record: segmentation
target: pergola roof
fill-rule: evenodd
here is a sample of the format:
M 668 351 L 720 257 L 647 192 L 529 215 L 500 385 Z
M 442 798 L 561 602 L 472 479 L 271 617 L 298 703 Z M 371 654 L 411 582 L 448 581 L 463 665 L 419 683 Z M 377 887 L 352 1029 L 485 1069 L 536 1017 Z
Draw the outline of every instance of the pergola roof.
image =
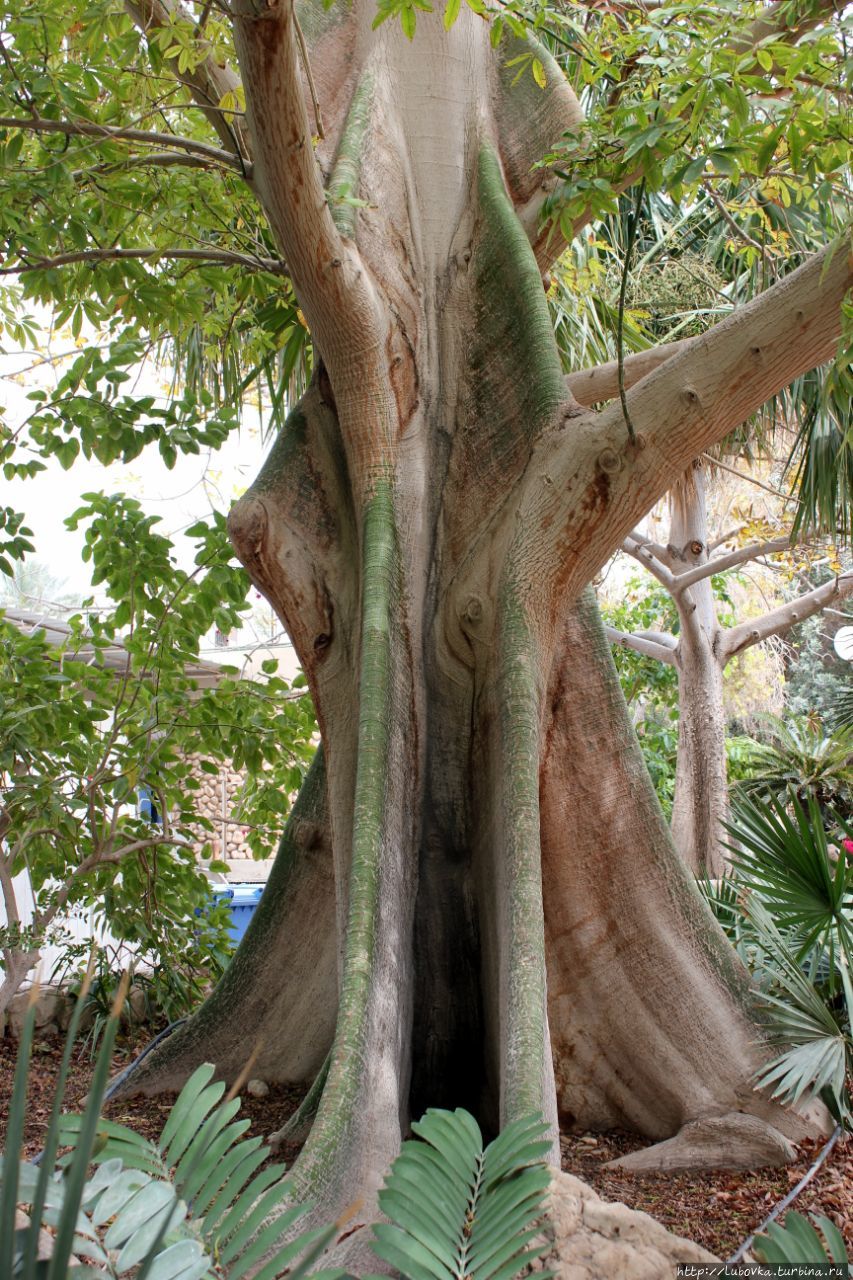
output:
M 27 610 L 22 610 L 0 606 L 0 616 L 24 634 L 30 635 L 44 631 L 48 643 L 60 650 L 70 651 L 71 627 L 56 618 Z M 75 645 L 74 660 L 99 664 L 123 673 L 127 668 L 129 659 L 128 652 L 122 643 L 117 640 L 106 646 Z M 199 689 L 211 688 L 218 684 L 224 672 L 217 664 L 199 659 L 197 662 L 185 664 L 185 675 L 196 682 Z

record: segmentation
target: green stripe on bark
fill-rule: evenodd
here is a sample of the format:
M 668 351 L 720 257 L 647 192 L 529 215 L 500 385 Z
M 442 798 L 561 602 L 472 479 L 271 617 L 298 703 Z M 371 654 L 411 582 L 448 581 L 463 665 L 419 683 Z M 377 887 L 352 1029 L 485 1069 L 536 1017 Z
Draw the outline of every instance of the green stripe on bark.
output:
M 363 73 L 353 94 L 339 146 L 328 191 L 328 200 L 333 220 L 341 234 L 352 239 L 355 235 L 358 206 L 350 202 L 358 197 L 362 156 L 370 121 L 374 82 L 372 74 Z
M 553 421 L 566 398 L 564 378 L 542 280 L 529 240 L 516 214 L 505 185 L 498 157 L 489 145 L 482 146 L 478 160 L 478 190 L 484 229 L 473 260 L 477 306 L 472 364 L 483 376 L 479 395 L 484 423 L 495 423 L 496 414 L 504 419 L 506 432 L 531 438 Z
M 350 1131 L 357 1117 L 367 1053 L 368 1016 L 375 969 L 375 953 L 381 874 L 381 855 L 385 828 L 387 768 L 391 721 L 391 610 L 398 563 L 391 482 L 380 480 L 366 506 L 364 522 L 358 748 L 348 917 L 338 1021 L 326 1085 L 308 1143 L 293 1172 L 298 1197 L 318 1195 L 336 1168 L 345 1166 Z
M 505 919 L 508 931 L 503 963 L 507 979 L 506 1054 L 502 1092 L 501 1124 L 535 1112 L 550 1113 L 549 1101 L 543 1098 L 544 1054 L 551 1051 L 547 1041 L 544 919 L 542 895 L 539 804 L 540 690 L 538 685 L 536 644 L 518 596 L 511 586 L 501 590 L 500 610 L 499 703 L 502 824 L 504 835 Z

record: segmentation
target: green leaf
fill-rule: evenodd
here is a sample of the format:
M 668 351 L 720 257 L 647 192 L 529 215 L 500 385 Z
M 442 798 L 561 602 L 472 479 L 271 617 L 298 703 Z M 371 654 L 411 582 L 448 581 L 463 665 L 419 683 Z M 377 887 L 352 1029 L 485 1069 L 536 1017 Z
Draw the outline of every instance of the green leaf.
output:
M 461 0 L 446 0 L 446 3 L 443 18 L 443 23 L 445 30 L 450 30 L 456 21 L 460 12 Z

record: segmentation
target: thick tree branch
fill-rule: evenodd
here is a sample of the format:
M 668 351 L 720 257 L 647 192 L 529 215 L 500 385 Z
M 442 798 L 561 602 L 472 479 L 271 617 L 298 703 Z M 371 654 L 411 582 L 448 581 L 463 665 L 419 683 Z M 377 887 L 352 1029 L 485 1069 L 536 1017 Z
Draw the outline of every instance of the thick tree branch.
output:
M 604 627 L 609 643 L 630 649 L 642 655 L 675 666 L 675 654 L 676 648 L 674 639 L 671 647 L 650 639 L 642 635 L 630 633 L 625 633 L 609 626 Z
M 361 270 L 356 248 L 342 237 L 335 226 L 326 198 L 321 170 L 314 151 L 300 76 L 293 0 L 234 0 L 235 39 L 247 94 L 247 110 L 254 140 L 257 179 L 264 206 L 286 259 L 293 264 L 295 286 L 314 330 L 314 300 L 321 298 L 337 307 Z M 342 316 L 337 312 L 337 326 L 342 325 Z
M 681 574 L 676 578 L 675 589 L 680 592 L 698 581 L 763 556 L 790 549 L 791 542 L 789 537 L 782 537 L 760 543 L 754 543 L 717 558 L 709 560 Z
M 58 120 L 24 116 L 18 117 L 0 117 L 0 128 L 19 128 L 28 132 L 62 134 L 66 136 L 81 136 L 99 138 L 105 141 L 133 141 L 179 150 L 201 157 L 239 172 L 248 178 L 250 174 L 235 155 L 211 144 L 169 133 L 148 131 L 127 127 L 102 125 L 83 120 Z
M 547 556 L 558 565 L 553 584 L 561 597 L 590 579 L 670 485 L 671 478 L 796 377 L 833 356 L 842 328 L 842 300 L 853 282 L 853 259 L 847 239 L 831 246 L 746 305 L 739 308 L 636 385 L 628 394 L 630 411 L 640 437 L 635 447 L 626 440 L 621 405 L 615 402 L 601 412 L 566 417 L 553 433 L 541 439 L 528 470 L 518 515 L 521 527 L 511 537 L 539 545 L 529 553 L 544 568 L 536 589 L 548 590 Z
M 615 398 L 619 394 L 618 379 L 618 360 L 613 360 L 600 365 L 584 369 L 566 376 L 566 386 L 578 403 L 586 408 Z M 630 388 L 669 359 L 691 345 L 696 339 L 692 338 L 667 343 L 627 356 L 624 362 L 624 378 L 626 390 Z
M 819 612 L 832 601 L 841 601 L 853 595 L 853 572 L 849 572 L 794 600 L 757 618 L 734 627 L 723 633 L 720 649 L 720 660 L 723 666 L 740 652 L 772 636 L 783 635 L 794 626 Z
M 314 147 L 301 75 L 293 0 L 233 0 L 235 42 L 247 98 L 247 115 L 253 138 L 255 184 L 277 244 L 288 265 L 295 290 L 334 390 L 338 420 L 356 492 L 364 491 L 385 465 L 396 438 L 397 407 L 385 349 L 392 317 L 354 241 L 337 229 L 326 195 L 323 175 Z
M 119 171 L 136 167 L 163 168 L 184 167 L 208 170 L 219 163 L 204 157 L 185 152 L 173 151 L 145 152 L 131 154 L 121 160 L 106 162 L 85 169 L 75 170 L 71 176 L 74 181 L 83 182 L 95 175 Z
M 201 264 L 236 266 L 246 269 L 282 275 L 287 273 L 286 264 L 279 260 L 266 258 L 255 258 L 249 255 L 224 250 L 208 249 L 146 247 L 142 248 L 114 248 L 81 250 L 34 261 L 28 261 L 17 266 L 0 268 L 0 275 L 22 275 L 35 271 L 46 270 L 83 262 L 93 263 L 118 260 L 181 259 L 195 261 Z
M 212 51 L 208 51 L 201 61 L 191 70 L 180 71 L 176 59 L 169 60 L 169 64 L 177 80 L 187 88 L 227 150 L 238 157 L 242 164 L 251 157 L 249 134 L 244 121 L 238 118 L 230 118 L 220 110 L 219 105 L 227 93 L 236 95 L 240 87 L 239 78 L 228 65 L 218 63 Z M 181 6 L 174 0 L 125 0 L 125 8 L 135 23 L 146 36 L 153 31 L 169 25 L 172 17 L 182 13 Z M 211 49 L 201 32 L 202 23 L 197 26 L 199 45 L 203 52 Z

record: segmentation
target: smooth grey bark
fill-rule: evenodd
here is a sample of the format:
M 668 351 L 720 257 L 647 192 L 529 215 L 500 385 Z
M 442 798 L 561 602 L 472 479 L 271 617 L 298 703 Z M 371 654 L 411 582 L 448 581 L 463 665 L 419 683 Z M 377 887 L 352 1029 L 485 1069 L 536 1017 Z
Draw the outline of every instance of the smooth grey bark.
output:
M 696 874 L 719 877 L 725 864 L 723 823 L 728 812 L 723 683 L 722 637 L 710 575 L 681 590 L 679 580 L 689 569 L 708 562 L 709 550 L 704 468 L 695 463 L 671 494 L 672 512 L 668 550 L 681 629 L 675 655 L 678 677 L 679 721 L 672 831 L 675 844 L 687 864 Z

